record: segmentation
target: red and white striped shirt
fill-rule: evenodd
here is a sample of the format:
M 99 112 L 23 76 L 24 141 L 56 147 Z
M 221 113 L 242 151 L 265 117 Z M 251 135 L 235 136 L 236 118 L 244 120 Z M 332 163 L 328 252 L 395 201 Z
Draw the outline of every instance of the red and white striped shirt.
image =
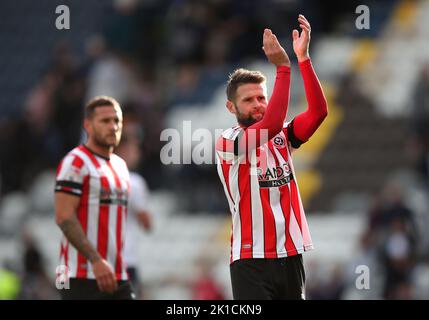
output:
M 55 192 L 65 192 L 80 197 L 80 202 L 77 211 L 77 217 L 89 241 L 97 250 L 103 259 L 107 260 L 114 270 L 117 280 L 127 280 L 128 276 L 123 258 L 123 248 L 127 214 L 127 205 L 129 190 L 129 172 L 125 161 L 114 154 L 108 159 L 94 153 L 85 146 L 81 145 L 70 151 L 63 159 L 57 169 Z M 91 263 L 70 244 L 64 236 L 61 242 L 60 258 L 61 264 L 67 266 L 70 277 L 74 278 L 95 279 Z
M 220 179 L 223 185 L 232 216 L 231 251 L 231 263 L 239 259 L 254 258 L 280 258 L 300 254 L 313 248 L 311 237 L 302 205 L 293 166 L 289 142 L 295 137 L 288 135 L 288 129 L 292 132 L 291 127 L 288 122 L 284 127 L 282 131 L 266 143 L 251 151 L 249 158 L 244 154 L 239 155 L 234 149 L 240 136 L 244 133 L 244 129 L 239 126 L 225 130 L 216 145 L 217 168 Z

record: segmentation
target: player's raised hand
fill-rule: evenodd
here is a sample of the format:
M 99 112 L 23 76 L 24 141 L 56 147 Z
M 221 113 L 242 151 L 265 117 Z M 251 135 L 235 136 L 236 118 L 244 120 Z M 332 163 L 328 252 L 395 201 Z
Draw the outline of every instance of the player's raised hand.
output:
M 301 33 L 299 34 L 298 30 L 294 29 L 292 33 L 293 43 L 293 48 L 299 62 L 303 61 L 309 58 L 309 48 L 311 28 L 310 24 L 304 16 L 300 14 L 298 17 L 298 22 L 300 23 Z
M 263 36 L 263 45 L 262 49 L 264 50 L 265 54 L 270 62 L 276 66 L 290 66 L 290 61 L 288 56 L 286 52 L 270 29 L 265 29 Z

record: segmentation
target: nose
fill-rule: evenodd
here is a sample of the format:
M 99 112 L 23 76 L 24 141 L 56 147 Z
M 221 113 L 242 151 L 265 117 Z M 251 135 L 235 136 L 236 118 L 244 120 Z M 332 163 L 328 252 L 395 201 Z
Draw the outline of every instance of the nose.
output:
M 118 122 L 117 124 L 115 121 L 111 121 L 109 124 L 109 130 L 113 132 L 117 132 L 119 128 Z
M 254 104 L 254 108 L 256 109 L 260 109 L 265 107 L 264 106 L 263 102 L 257 99 L 256 99 Z

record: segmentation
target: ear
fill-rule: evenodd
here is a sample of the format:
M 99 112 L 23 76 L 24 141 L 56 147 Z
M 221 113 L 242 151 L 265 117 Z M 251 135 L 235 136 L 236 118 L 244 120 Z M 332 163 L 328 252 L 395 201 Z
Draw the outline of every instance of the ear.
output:
M 228 109 L 230 113 L 236 114 L 236 109 L 232 101 L 228 100 L 227 100 L 226 104 L 226 108 Z
M 85 130 L 87 133 L 88 134 L 89 134 L 91 129 L 90 120 L 86 118 L 85 117 L 83 125 Z

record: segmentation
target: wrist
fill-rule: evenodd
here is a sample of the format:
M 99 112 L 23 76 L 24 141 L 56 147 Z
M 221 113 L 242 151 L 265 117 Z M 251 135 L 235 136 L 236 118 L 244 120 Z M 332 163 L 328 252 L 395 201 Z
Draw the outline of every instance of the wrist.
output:
M 309 54 L 305 54 L 303 55 L 297 55 L 297 58 L 299 63 L 302 62 L 303 62 L 310 59 L 310 58 Z
M 101 256 L 97 254 L 98 255 L 95 255 L 89 259 L 91 264 L 94 264 L 102 260 Z
M 277 69 L 279 67 L 290 67 L 290 62 L 286 62 L 282 63 L 276 64 Z
M 290 74 L 291 69 L 290 65 L 277 65 L 276 68 L 277 73 L 280 72 L 289 72 Z

